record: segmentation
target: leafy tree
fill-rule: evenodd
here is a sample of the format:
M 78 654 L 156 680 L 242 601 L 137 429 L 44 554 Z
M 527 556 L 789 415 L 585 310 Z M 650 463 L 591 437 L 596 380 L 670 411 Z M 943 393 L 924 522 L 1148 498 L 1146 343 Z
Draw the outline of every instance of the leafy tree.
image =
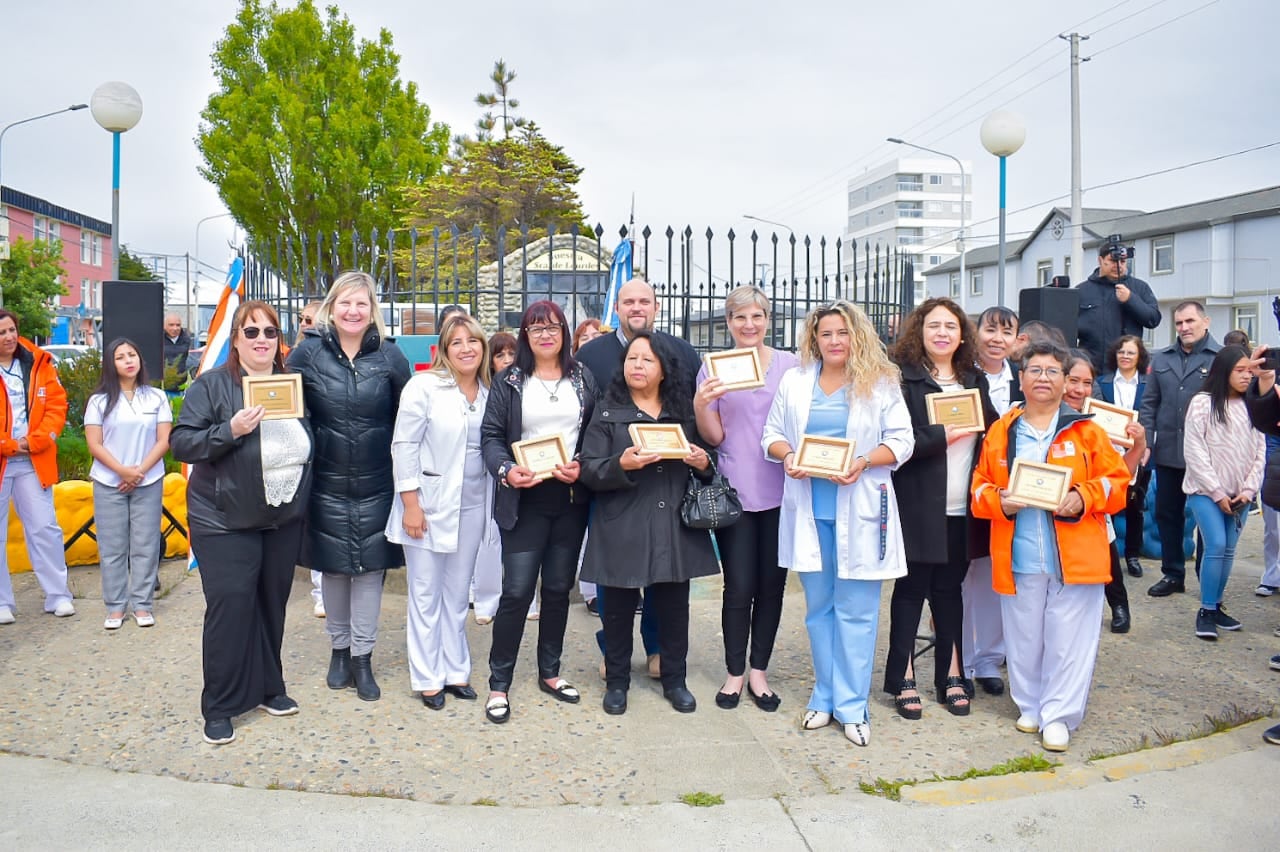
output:
M 119 280 L 126 281 L 160 281 L 151 268 L 128 250 L 127 246 L 121 245 L 119 260 Z
M 52 312 L 49 307 L 57 298 L 67 293 L 61 279 L 65 272 L 62 262 L 62 244 L 60 240 L 28 242 L 19 236 L 10 243 L 11 251 L 9 259 L 3 262 L 0 277 L 4 307 L 19 317 L 19 332 L 27 338 L 50 334 Z
M 335 5 L 327 8 L 323 20 L 311 0 L 301 0 L 295 8 L 282 10 L 273 1 L 241 0 L 240 10 L 211 55 L 218 88 L 207 101 L 196 142 L 205 163 L 199 172 L 216 186 L 224 203 L 259 248 L 275 247 L 277 238 L 291 238 L 297 257 L 304 234 L 313 255 L 316 235 L 348 234 L 357 229 L 366 237 L 374 226 L 382 232 L 400 223 L 406 213 L 406 188 L 438 174 L 450 139 L 447 126 L 431 122 L 429 107 L 419 102 L 417 84 L 402 82 L 390 32 L 382 28 L 376 41 L 357 40 L 353 26 Z M 343 239 L 339 265 L 354 265 L 349 240 Z

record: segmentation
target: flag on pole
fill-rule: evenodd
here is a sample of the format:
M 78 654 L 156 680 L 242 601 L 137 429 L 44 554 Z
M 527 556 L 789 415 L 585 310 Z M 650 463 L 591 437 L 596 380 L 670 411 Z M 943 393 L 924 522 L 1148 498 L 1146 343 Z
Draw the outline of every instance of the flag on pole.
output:
M 224 287 L 207 331 L 207 344 L 195 373 L 197 377 L 204 372 L 218 367 L 225 363 L 229 350 L 229 342 L 232 318 L 243 297 L 244 261 L 238 256 L 232 263 L 227 274 Z M 188 572 L 197 569 L 198 563 L 193 551 L 189 545 L 188 560 Z M 188 466 L 183 464 L 183 477 L 189 477 Z
M 613 254 L 610 272 L 609 284 L 603 314 L 601 319 L 602 327 L 612 330 L 618 328 L 617 303 L 617 298 L 620 287 L 633 277 L 633 267 L 632 246 L 629 240 L 624 238 Z

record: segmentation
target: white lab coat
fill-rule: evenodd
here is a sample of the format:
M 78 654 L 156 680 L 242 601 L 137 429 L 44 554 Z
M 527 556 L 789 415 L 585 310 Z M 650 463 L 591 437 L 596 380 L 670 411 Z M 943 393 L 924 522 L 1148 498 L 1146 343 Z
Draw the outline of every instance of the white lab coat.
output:
M 391 449 L 396 493 L 385 531 L 387 539 L 393 543 L 444 553 L 457 552 L 467 434 L 468 402 L 451 377 L 427 371 L 417 373 L 403 388 L 393 434 Z M 422 539 L 410 538 L 403 529 L 403 504 L 399 494 L 416 489 L 428 526 Z M 493 479 L 486 474 L 484 522 L 487 531 L 492 517 Z M 474 403 L 477 411 L 483 412 L 489 391 L 482 385 Z
M 913 426 L 898 383 L 883 381 L 876 386 L 870 400 L 853 399 L 845 436 L 854 440 L 856 454 L 868 454 L 879 444 L 887 445 L 897 459 L 894 465 L 870 467 L 852 486 L 838 487 L 836 520 L 837 578 L 849 580 L 885 580 L 904 576 L 907 572 L 896 498 L 890 473 L 910 458 L 914 448 Z M 821 571 L 821 554 L 812 505 L 811 480 L 785 478 L 779 530 L 779 565 L 800 573 Z M 794 368 L 784 375 L 768 416 L 762 439 L 763 451 L 779 440 L 797 448 L 809 417 L 814 384 L 819 367 L 812 365 Z M 882 506 L 886 510 L 883 554 L 881 546 Z

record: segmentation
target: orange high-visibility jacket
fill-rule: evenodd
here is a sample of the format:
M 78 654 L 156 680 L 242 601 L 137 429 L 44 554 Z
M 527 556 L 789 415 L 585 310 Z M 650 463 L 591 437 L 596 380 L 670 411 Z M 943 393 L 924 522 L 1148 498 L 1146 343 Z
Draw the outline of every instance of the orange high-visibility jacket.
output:
M 43 487 L 50 487 L 59 480 L 56 441 L 66 422 L 67 398 L 50 355 L 25 338 L 19 338 L 19 347 L 15 353 L 15 363 L 21 363 L 26 391 L 28 430 L 26 437 L 33 466 Z M 0 421 L 0 477 L 9 458 L 19 451 L 18 442 L 12 436 L 13 411 L 7 394 L 0 394 L 3 398 L 3 414 Z

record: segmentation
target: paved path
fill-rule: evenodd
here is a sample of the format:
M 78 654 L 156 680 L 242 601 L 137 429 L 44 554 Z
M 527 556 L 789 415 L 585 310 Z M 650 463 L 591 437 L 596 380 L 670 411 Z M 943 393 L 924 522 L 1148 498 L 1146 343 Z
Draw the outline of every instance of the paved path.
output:
M 0 671 L 6 678 L 0 733 L 5 798 L 24 796 L 28 777 L 69 776 L 87 799 L 51 811 L 91 826 L 116 818 L 92 804 L 100 769 L 122 771 L 112 786 L 144 784 L 147 790 L 193 790 L 231 804 L 249 791 L 178 785 L 145 776 L 242 786 L 261 791 L 253 801 L 296 801 L 274 789 L 357 795 L 322 799 L 326 815 L 356 806 L 427 815 L 428 824 L 450 825 L 452 811 L 416 811 L 400 799 L 447 805 L 496 804 L 500 808 L 455 809 L 509 827 L 522 844 L 533 844 L 533 815 L 578 814 L 593 828 L 660 824 L 673 837 L 694 840 L 693 825 L 719 825 L 715 836 L 831 848 L 842 820 L 866 818 L 885 846 L 908 847 L 888 826 L 905 805 L 873 799 L 859 792 L 859 782 L 952 775 L 1040 751 L 1037 738 L 1014 732 L 1015 707 L 1008 698 L 977 697 L 972 715 L 957 719 L 929 701 L 922 722 L 900 720 L 886 694 L 872 697 L 873 744 L 864 750 L 847 743 L 837 727 L 803 734 L 795 725 L 811 684 L 801 593 L 790 590 L 770 677 L 784 704 L 777 714 L 761 713 L 745 698 L 737 711 L 720 711 L 711 701 L 723 677 L 717 584 L 700 584 L 692 610 L 689 684 L 701 706 L 690 716 L 671 711 L 638 655 L 628 714 L 605 716 L 593 632 L 600 624 L 579 605 L 572 607 L 562 673 L 584 691 L 582 705 L 562 705 L 535 689 L 530 622 L 512 691 L 513 719 L 505 727 L 487 724 L 478 703 L 453 700 L 439 713 L 425 709 L 408 686 L 402 584 L 389 583 L 374 662 L 384 699 L 370 704 L 323 686 L 328 650 L 322 622 L 312 616 L 305 572 L 297 573 L 284 648 L 287 681 L 303 712 L 280 720 L 256 711 L 236 719 L 238 741 L 218 749 L 202 743 L 199 715 L 201 580 L 175 560 L 164 565 L 165 594 L 156 607 L 158 627 L 104 632 L 96 569 L 72 569 L 79 615 L 67 620 L 43 615 L 32 575 L 17 575 L 18 623 L 0 629 Z M 1089 782 L 1091 758 L 1186 734 L 1232 709 L 1270 712 L 1280 691 L 1280 674 L 1267 669 L 1267 657 L 1280 652 L 1280 597 L 1260 599 L 1251 594 L 1260 573 L 1261 523 L 1252 517 L 1241 545 L 1226 604 L 1246 628 L 1210 644 L 1193 637 L 1195 597 L 1148 598 L 1151 576 L 1129 583 L 1135 627 L 1127 637 L 1104 632 L 1089 714 L 1054 777 L 1078 774 L 1087 788 L 1121 786 Z M 1271 795 L 1280 776 L 1280 750 L 1261 743 L 1261 723 L 1230 739 L 1230 750 L 1180 758 L 1183 767 L 1211 758 L 1253 773 L 1269 767 Z M 490 628 L 471 625 L 476 685 L 484 694 Z M 671 804 L 692 791 L 722 795 L 727 805 L 706 810 Z M 1244 808 L 1244 825 L 1275 825 L 1274 808 Z M 1231 787 L 1246 806 L 1259 787 L 1232 773 Z M 148 807 L 145 832 L 165 831 L 165 813 Z M 923 785 L 947 792 L 942 800 L 961 801 L 968 795 L 958 786 Z M 885 589 L 879 660 L 883 661 L 889 591 Z M 31 839 L 12 819 L 0 836 Z M 931 682 L 931 661 L 921 658 L 919 680 Z M 760 830 L 738 818 L 761 814 Z M 1175 803 L 1197 811 L 1197 795 Z M 804 829 L 809 812 L 824 829 Z M 387 834 L 378 845 L 408 844 Z M 947 846 L 940 828 L 930 844 Z

